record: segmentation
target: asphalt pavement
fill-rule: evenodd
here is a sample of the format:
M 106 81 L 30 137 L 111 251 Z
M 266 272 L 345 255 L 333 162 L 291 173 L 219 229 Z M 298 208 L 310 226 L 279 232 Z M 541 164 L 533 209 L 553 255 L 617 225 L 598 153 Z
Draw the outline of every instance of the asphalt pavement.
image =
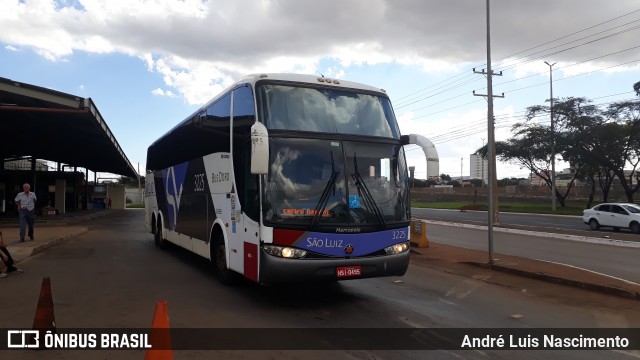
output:
M 566 265 L 495 253 L 493 259 L 493 264 L 490 265 L 486 251 L 474 250 L 431 242 L 428 248 L 412 248 L 412 261 L 460 275 L 471 277 L 477 272 L 477 266 L 488 269 L 590 290 L 633 299 L 640 300 L 640 284 Z M 36 223 L 35 240 L 19 241 L 19 230 L 17 221 L 5 220 L 0 223 L 0 229 L 14 259 L 23 270 L 28 271 L 28 264 L 20 265 L 24 260 L 43 251 L 48 248 L 89 231 L 88 226 L 94 218 L 122 211 L 143 211 L 138 209 L 132 210 L 119 210 L 83 212 L 72 215 L 49 217 Z M 513 277 L 498 277 L 505 280 L 490 280 L 506 286 L 512 286 Z M 427 239 L 429 231 L 427 227 Z

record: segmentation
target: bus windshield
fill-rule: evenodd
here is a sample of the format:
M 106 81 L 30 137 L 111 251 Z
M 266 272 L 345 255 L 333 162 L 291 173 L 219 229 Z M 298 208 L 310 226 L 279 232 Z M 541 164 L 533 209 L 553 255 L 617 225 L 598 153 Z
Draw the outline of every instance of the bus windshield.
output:
M 287 224 L 310 227 L 345 226 L 353 225 L 382 227 L 396 223 L 405 223 L 409 221 L 408 186 L 404 154 L 400 144 L 373 143 L 369 142 L 340 140 L 288 138 L 270 138 L 271 165 L 265 188 L 263 205 L 265 221 L 280 224 Z
M 374 95 L 353 92 L 342 89 L 298 87 L 270 84 L 263 84 L 258 87 L 258 95 L 261 112 L 261 118 L 269 130 L 287 130 L 375 136 L 399 139 L 398 127 L 388 98 Z

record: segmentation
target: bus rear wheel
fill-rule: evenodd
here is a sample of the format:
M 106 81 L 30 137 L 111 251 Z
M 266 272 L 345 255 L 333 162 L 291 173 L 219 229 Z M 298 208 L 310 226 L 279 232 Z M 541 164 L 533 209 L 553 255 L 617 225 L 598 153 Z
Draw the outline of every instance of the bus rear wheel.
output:
M 160 248 L 161 249 L 165 249 L 166 247 L 166 242 L 163 238 L 162 233 L 162 221 L 158 219 L 154 233 L 154 240 L 156 247 Z

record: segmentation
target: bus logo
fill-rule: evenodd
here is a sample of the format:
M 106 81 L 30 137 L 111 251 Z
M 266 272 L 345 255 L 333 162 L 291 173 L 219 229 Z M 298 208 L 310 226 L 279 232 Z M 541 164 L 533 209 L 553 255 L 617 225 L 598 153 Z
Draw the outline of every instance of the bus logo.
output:
M 358 227 L 354 228 L 349 228 L 337 227 L 336 230 L 337 233 L 357 233 L 361 232 L 361 228 Z
M 180 205 L 180 201 L 184 188 L 183 186 L 187 169 L 188 163 L 183 163 L 169 168 L 163 173 L 165 185 L 165 194 L 167 201 L 167 207 L 170 229 L 175 230 L 177 223 L 178 214 Z
M 354 250 L 354 249 L 353 245 L 350 244 L 348 245 L 344 248 L 345 253 L 348 255 L 352 254 Z

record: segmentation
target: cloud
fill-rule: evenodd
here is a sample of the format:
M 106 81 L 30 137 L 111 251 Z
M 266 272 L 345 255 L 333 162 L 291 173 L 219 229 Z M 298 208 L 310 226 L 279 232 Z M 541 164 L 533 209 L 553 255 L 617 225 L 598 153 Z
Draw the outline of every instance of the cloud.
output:
M 154 95 L 159 96 L 166 96 L 171 97 L 175 95 L 169 90 L 165 90 L 160 88 L 157 88 L 153 90 L 150 92 Z
M 90 0 L 66 1 L 42 0 L 2 0 L 0 41 L 12 50 L 25 47 L 34 49 L 40 56 L 52 61 L 67 61 L 74 52 L 103 53 L 121 53 L 140 58 L 150 71 L 159 73 L 169 87 L 192 104 L 204 102 L 231 81 L 247 73 L 273 71 L 317 73 L 320 59 L 334 59 L 340 68 L 330 69 L 338 77 L 344 75 L 344 67 L 360 64 L 396 63 L 416 66 L 431 72 L 454 69 L 462 64 L 483 62 L 486 58 L 485 31 L 485 3 L 477 0 L 440 1 L 326 0 L 321 2 L 308 0 L 181 0 L 128 0 L 112 1 Z M 589 59 L 595 46 L 600 54 L 616 54 L 598 60 L 598 64 L 585 66 L 595 68 L 631 60 L 640 53 L 636 50 L 625 50 L 637 45 L 637 34 L 623 26 L 631 19 L 625 17 L 564 38 L 539 48 L 535 46 L 636 10 L 636 3 L 630 0 L 611 2 L 605 6 L 598 0 L 495 1 L 491 10 L 493 55 L 495 60 L 513 58 L 522 63 L 524 54 L 516 52 L 531 45 L 528 58 L 536 58 L 536 52 L 556 46 L 583 45 L 555 53 L 553 61 L 568 63 Z M 526 69 L 520 64 L 517 73 L 536 71 Z M 580 16 L 565 16 L 574 13 L 580 8 Z

